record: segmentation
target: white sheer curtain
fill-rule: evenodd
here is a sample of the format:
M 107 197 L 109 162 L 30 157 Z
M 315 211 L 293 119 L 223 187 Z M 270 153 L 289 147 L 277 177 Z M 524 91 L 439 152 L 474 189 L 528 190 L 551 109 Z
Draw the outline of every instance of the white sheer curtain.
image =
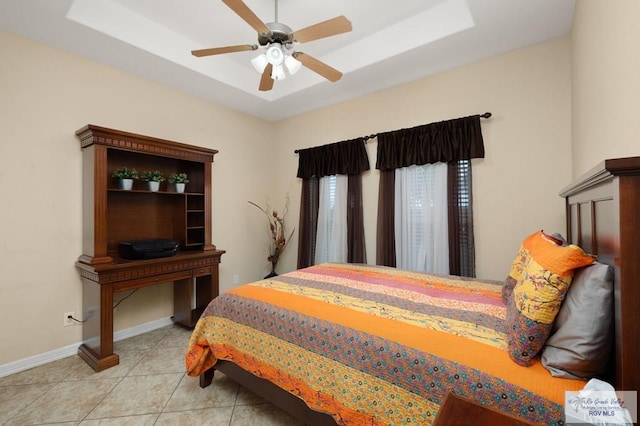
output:
M 319 186 L 319 203 L 315 253 L 315 264 L 319 264 L 325 262 L 347 262 L 348 245 L 347 244 L 347 207 L 348 175 L 333 175 L 320 178 Z
M 395 170 L 395 225 L 396 264 L 397 268 L 441 274 L 449 274 L 447 198 L 447 163 L 436 164 L 415 165 Z

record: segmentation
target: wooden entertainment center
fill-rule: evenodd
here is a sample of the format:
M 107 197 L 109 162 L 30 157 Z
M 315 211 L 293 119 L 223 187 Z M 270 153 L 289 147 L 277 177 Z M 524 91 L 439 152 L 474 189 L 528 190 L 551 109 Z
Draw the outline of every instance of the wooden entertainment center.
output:
M 169 282 L 174 282 L 174 322 L 189 327 L 193 326 L 210 300 L 217 296 L 219 287 L 218 266 L 224 251 L 216 249 L 211 240 L 211 192 L 212 164 L 216 150 L 91 125 L 87 125 L 76 132 L 81 144 L 83 156 L 83 253 L 76 263 L 83 285 L 83 343 L 77 352 L 96 372 L 119 364 L 119 356 L 113 352 L 113 313 L 114 293 Z M 184 193 L 176 192 L 165 180 L 156 193 L 148 190 L 144 182 L 135 181 L 132 190 L 121 190 L 112 172 L 122 167 L 135 168 L 139 173 L 148 170 L 160 170 L 166 178 L 173 173 L 187 173 L 189 182 Z M 119 242 L 153 239 L 162 238 L 179 241 L 179 250 L 174 256 L 144 260 L 129 260 L 118 257 Z

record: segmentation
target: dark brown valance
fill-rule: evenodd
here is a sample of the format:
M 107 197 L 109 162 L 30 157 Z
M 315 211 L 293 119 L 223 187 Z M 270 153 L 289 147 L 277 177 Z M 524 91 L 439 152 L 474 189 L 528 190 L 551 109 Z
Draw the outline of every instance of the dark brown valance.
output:
M 444 121 L 378 134 L 376 169 L 384 170 L 392 170 L 413 165 L 420 165 L 464 160 L 474 158 L 484 158 L 484 148 L 479 115 Z
M 357 175 L 370 168 L 368 158 L 365 147 L 365 141 L 363 137 L 351 140 L 316 147 L 299 150 L 299 165 L 297 177 L 305 179 L 313 177 L 320 177 L 338 174 L 351 175 Z

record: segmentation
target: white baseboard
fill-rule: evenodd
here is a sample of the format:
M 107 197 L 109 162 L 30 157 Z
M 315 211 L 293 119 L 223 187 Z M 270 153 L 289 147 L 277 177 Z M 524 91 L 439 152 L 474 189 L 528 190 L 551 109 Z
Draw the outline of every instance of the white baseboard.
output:
M 20 360 L 8 363 L 0 366 L 0 377 L 4 377 L 16 373 L 57 360 L 76 354 L 81 342 L 73 344 L 44 353 L 36 355 Z M 114 333 L 114 341 L 118 341 L 174 324 L 170 317 L 153 321 L 118 331 Z

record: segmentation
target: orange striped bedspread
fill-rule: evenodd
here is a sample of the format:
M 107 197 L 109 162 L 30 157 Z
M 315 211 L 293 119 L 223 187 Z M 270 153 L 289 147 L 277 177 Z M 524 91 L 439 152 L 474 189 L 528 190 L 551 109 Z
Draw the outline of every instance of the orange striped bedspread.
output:
M 186 355 L 187 373 L 195 377 L 214 366 L 218 359 L 228 360 L 300 397 L 313 409 L 332 415 L 339 424 L 369 425 L 431 424 L 446 395 L 453 392 L 538 424 L 563 424 L 564 391 L 583 389 L 584 382 L 552 377 L 539 362 L 530 367 L 521 367 L 511 361 L 506 351 L 505 322 L 506 308 L 501 300 L 500 283 L 457 277 L 432 275 L 376 266 L 347 264 L 322 264 L 241 286 L 223 294 L 211 302 L 196 325 Z

